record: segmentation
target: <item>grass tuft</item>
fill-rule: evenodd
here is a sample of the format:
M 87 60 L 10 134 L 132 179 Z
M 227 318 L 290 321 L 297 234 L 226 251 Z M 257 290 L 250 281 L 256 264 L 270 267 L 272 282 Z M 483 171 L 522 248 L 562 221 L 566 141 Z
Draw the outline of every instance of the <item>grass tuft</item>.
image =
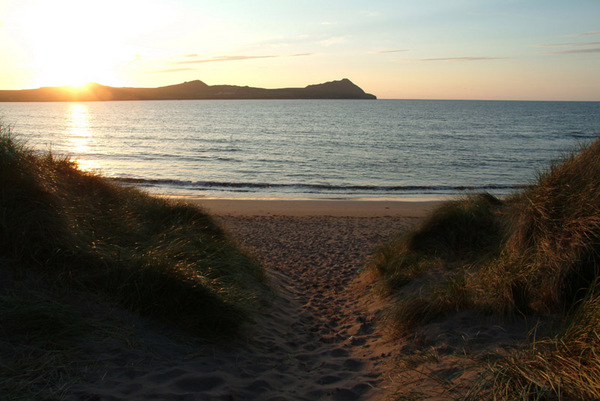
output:
M 522 400 L 539 399 L 557 399 L 594 400 L 600 399 L 600 318 L 600 295 L 597 284 L 591 292 L 565 318 L 564 325 L 554 337 L 535 340 L 526 348 L 518 350 L 491 366 L 485 383 L 491 396 L 495 399 L 518 399 Z M 476 399 L 479 391 L 472 391 Z
M 410 233 L 407 239 L 407 245 L 408 251 L 420 254 L 430 254 L 449 260 L 471 260 L 487 250 L 497 247 L 501 230 L 500 223 L 496 215 L 497 210 L 502 206 L 502 201 L 489 194 L 483 193 L 460 200 L 446 202 L 431 214 L 418 229 Z
M 419 295 L 401 296 L 393 308 L 395 317 L 393 325 L 404 330 L 432 320 L 472 304 L 475 290 L 469 286 L 473 266 L 484 263 L 495 256 L 503 237 L 503 228 L 500 211 L 503 205 L 501 201 L 489 194 L 480 194 L 456 201 L 447 202 L 425 219 L 421 225 L 399 238 L 386 244 L 378 251 L 373 267 L 380 278 L 380 288 L 384 295 L 399 295 L 408 287 Z M 421 287 L 419 291 L 414 291 L 414 286 Z

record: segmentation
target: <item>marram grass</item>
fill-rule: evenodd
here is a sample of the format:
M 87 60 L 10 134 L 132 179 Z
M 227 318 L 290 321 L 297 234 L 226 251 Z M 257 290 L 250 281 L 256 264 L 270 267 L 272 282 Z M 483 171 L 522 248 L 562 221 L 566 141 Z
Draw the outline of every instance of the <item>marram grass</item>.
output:
M 239 251 L 208 215 L 190 206 L 174 205 L 130 188 L 123 188 L 96 175 L 78 170 L 75 163 L 67 159 L 58 159 L 51 155 L 38 156 L 22 148 L 7 134 L 0 137 L 0 256 L 22 266 L 43 273 L 63 286 L 94 291 L 131 310 L 204 335 L 233 334 L 248 311 L 257 307 L 266 294 L 265 277 L 260 265 Z
M 37 155 L 14 139 L 8 127 L 0 125 L 0 296 L 0 392 L 11 399 L 59 399 L 73 378 L 72 362 L 80 359 L 78 344 L 91 336 L 97 336 L 102 325 L 88 312 L 105 306 L 89 307 L 95 302 L 142 316 L 159 325 L 180 330 L 204 340 L 219 341 L 231 339 L 241 335 L 243 325 L 251 323 L 252 314 L 268 302 L 271 295 L 262 267 L 252 258 L 240 251 L 210 216 L 194 207 L 169 203 L 131 188 L 123 188 L 97 175 L 79 170 L 75 162 L 49 154 Z
M 8 135 L 1 135 L 0 143 L 0 256 L 21 267 L 45 274 L 52 282 L 65 288 L 83 289 L 105 295 L 109 299 L 131 310 L 204 335 L 225 335 L 234 333 L 248 311 L 259 307 L 267 293 L 264 273 L 258 264 L 235 247 L 227 236 L 206 214 L 194 207 L 174 204 L 150 196 L 131 188 L 123 188 L 96 175 L 78 170 L 74 162 L 49 155 L 39 156 L 22 148 Z
M 600 296 L 598 284 L 594 284 L 587 295 L 574 306 L 573 310 L 567 313 L 563 322 L 563 327 L 552 337 L 532 340 L 526 348 L 516 350 L 489 367 L 482 379 L 471 390 L 466 399 L 479 401 L 485 393 L 487 398 L 501 400 L 600 400 Z
M 487 194 L 470 196 L 463 200 L 446 203 L 413 231 L 384 246 L 377 255 L 373 268 L 380 276 L 380 286 L 384 294 L 395 296 L 396 301 L 390 308 L 391 323 L 397 330 L 405 331 L 460 310 L 473 309 L 481 313 L 505 316 L 561 316 L 564 328 L 553 337 L 534 340 L 529 347 L 518 351 L 494 365 L 486 382 L 477 386 L 493 399 L 600 399 L 599 336 L 600 313 L 597 281 L 600 275 L 600 139 L 542 172 L 534 185 L 501 201 Z M 484 395 L 475 391 L 474 400 Z

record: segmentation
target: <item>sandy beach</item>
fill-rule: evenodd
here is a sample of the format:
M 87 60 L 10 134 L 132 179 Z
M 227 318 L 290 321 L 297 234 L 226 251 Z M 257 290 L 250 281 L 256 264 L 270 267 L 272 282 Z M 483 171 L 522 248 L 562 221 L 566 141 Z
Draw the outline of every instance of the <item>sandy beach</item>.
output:
M 219 216 L 271 216 L 322 217 L 326 216 L 333 217 L 423 217 L 442 201 L 438 199 L 434 200 L 426 199 L 388 200 L 315 200 L 269 199 L 265 200 L 247 199 L 218 199 L 188 196 L 170 197 L 165 197 L 174 201 L 197 205 L 204 209 L 211 214 Z
M 457 375 L 453 364 L 461 363 L 464 372 L 467 358 L 453 356 L 454 343 L 447 339 L 440 344 L 424 342 L 426 350 L 444 349 L 450 357 L 428 369 L 441 371 L 439 379 L 428 370 L 402 378 L 398 371 L 399 355 L 415 354 L 415 340 L 393 340 L 385 328 L 377 324 L 376 314 L 382 309 L 382 302 L 367 290 L 371 279 L 365 269 L 377 246 L 416 223 L 436 203 L 426 202 L 410 202 L 399 204 L 391 202 L 278 201 L 192 200 L 210 212 L 240 245 L 259 259 L 268 271 L 275 293 L 273 301 L 257 318 L 255 324 L 247 328 L 245 341 L 241 344 L 223 346 L 175 343 L 151 330 L 144 332 L 141 346 L 124 348 L 114 346 L 102 352 L 95 379 L 74 388 L 72 392 L 74 399 L 119 400 L 384 400 L 397 391 L 398 384 L 405 383 L 407 394 L 416 389 L 425 391 L 435 399 L 444 399 L 445 390 L 439 380 L 453 379 L 453 387 L 460 388 L 462 382 L 472 380 L 472 373 Z M 490 335 L 503 337 L 505 333 L 499 331 Z M 468 330 L 459 334 L 464 337 L 470 335 Z M 438 327 L 435 336 L 445 331 Z

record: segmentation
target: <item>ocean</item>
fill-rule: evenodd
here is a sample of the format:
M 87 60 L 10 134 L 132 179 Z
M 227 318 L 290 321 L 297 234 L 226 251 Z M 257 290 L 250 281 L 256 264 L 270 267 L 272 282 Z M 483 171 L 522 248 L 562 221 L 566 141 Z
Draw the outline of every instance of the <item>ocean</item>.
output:
M 0 103 L 0 122 L 11 126 L 14 135 L 31 149 L 72 158 L 84 169 L 94 171 L 126 185 L 134 185 L 154 194 L 236 198 L 363 199 L 442 198 L 483 191 L 503 196 L 532 183 L 553 162 L 600 136 L 600 102 L 531 102 L 509 101 L 406 100 L 187 100 L 183 101 L 140 101 L 61 103 Z

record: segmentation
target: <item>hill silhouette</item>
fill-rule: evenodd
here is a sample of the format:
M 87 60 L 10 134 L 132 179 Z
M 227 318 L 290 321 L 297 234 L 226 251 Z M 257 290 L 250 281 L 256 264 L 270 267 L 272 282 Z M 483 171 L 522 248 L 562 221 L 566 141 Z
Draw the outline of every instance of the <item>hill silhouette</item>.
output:
M 45 87 L 37 89 L 21 90 L 0 90 L 0 102 L 37 102 L 60 101 L 99 101 L 122 100 L 173 100 L 196 99 L 377 99 L 374 95 L 365 93 L 362 89 L 347 79 L 342 80 L 307 86 L 303 88 L 266 89 L 245 86 L 219 85 L 210 86 L 199 80 L 192 81 L 179 84 L 155 88 L 110 87 L 95 83 L 91 83 L 82 88 L 62 87 Z

